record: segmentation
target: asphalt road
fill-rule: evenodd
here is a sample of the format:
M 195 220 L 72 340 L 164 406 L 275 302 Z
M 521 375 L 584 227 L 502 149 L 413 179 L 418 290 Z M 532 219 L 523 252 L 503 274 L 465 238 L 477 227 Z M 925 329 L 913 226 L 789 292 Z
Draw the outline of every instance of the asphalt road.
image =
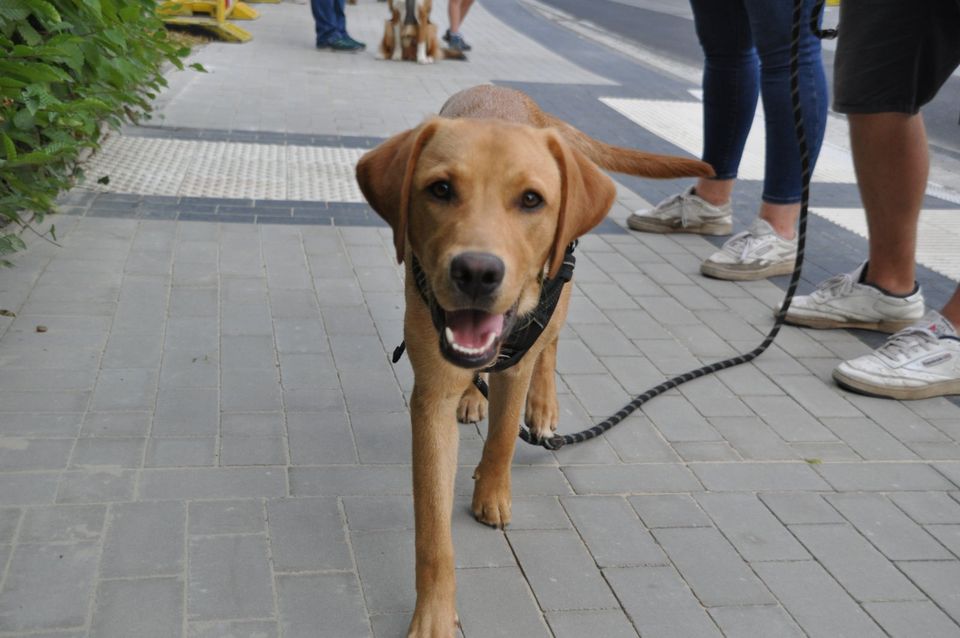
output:
M 702 53 L 695 35 L 689 4 L 683 0 L 560 0 L 541 0 L 580 19 L 587 20 L 615 34 L 668 57 L 690 64 L 702 65 Z M 924 116 L 932 151 L 945 154 L 955 159 L 960 158 L 960 75 L 955 73 L 932 102 L 923 109 Z M 832 80 L 834 43 L 825 43 L 824 60 L 828 76 Z M 825 24 L 836 23 L 836 9 L 828 9 Z

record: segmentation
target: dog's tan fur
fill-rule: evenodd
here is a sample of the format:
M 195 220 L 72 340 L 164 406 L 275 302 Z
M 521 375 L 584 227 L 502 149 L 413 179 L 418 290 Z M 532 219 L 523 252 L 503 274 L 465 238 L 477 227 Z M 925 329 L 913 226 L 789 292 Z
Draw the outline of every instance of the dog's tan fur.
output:
M 484 85 L 456 94 L 445 104 L 437 118 L 395 136 L 360 158 L 357 179 L 370 205 L 392 226 L 397 259 L 406 263 L 404 338 L 416 378 L 410 404 L 413 440 L 413 480 L 416 546 L 416 605 L 408 636 L 415 638 L 450 638 L 456 630 L 454 556 L 450 527 L 457 461 L 458 431 L 454 421 L 482 419 L 485 404 L 471 383 L 475 371 L 456 366 L 442 356 L 430 312 L 413 283 L 409 257 L 416 254 L 439 306 L 456 310 L 459 302 L 449 274 L 451 259 L 466 250 L 496 255 L 505 263 L 505 275 L 487 312 L 502 313 L 516 305 L 518 316 L 530 312 L 537 304 L 542 278 L 558 272 L 566 245 L 602 221 L 617 195 L 613 182 L 597 166 L 656 178 L 712 174 L 710 167 L 700 161 L 644 153 L 605 145 L 541 111 L 529 97 L 516 91 Z M 554 315 L 536 343 L 516 366 L 490 375 L 489 429 L 475 477 L 472 512 L 479 521 L 502 529 L 511 519 L 511 463 L 523 405 L 526 422 L 537 437 L 554 433 L 559 413 L 554 382 L 557 340 L 569 304 L 570 286 L 566 286 Z M 519 197 L 530 188 L 543 195 L 544 206 L 534 213 L 519 207 Z M 448 179 L 457 197 L 443 202 L 431 195 L 430 185 Z

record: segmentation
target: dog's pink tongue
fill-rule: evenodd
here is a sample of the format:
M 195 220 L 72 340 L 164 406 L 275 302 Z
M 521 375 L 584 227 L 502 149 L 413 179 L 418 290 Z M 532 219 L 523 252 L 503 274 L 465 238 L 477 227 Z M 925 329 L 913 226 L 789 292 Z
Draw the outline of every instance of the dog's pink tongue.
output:
M 504 314 L 494 315 L 476 310 L 461 310 L 446 313 L 446 323 L 453 333 L 456 344 L 468 348 L 479 348 L 487 345 L 490 333 L 499 336 L 502 331 L 504 323 Z

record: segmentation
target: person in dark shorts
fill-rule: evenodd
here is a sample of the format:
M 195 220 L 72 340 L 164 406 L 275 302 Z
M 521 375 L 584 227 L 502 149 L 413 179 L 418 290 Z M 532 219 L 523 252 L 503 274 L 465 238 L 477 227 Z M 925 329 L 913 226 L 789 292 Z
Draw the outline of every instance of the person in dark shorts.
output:
M 834 109 L 848 116 L 854 164 L 869 231 L 869 258 L 854 271 L 825 280 L 811 295 L 796 297 L 786 317 L 789 323 L 817 328 L 850 327 L 896 332 L 875 352 L 842 363 L 835 369 L 833 377 L 843 387 L 867 394 L 905 400 L 960 393 L 960 286 L 940 312 L 925 309 L 922 293 L 915 279 L 917 228 L 928 176 L 929 154 L 921 107 L 931 100 L 960 64 L 960 0 L 883 0 L 842 0 L 834 80 Z

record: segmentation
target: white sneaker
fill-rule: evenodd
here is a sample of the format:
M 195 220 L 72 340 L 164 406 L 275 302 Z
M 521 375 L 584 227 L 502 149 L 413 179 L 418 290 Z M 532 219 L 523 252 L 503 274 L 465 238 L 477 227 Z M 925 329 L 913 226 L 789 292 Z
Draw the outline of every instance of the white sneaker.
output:
M 797 253 L 798 239 L 786 240 L 779 236 L 768 222 L 757 217 L 749 229 L 735 235 L 725 242 L 721 249 L 705 260 L 701 266 L 701 273 L 714 278 L 739 281 L 752 280 L 791 273 L 794 269 Z
M 880 347 L 872 353 L 841 363 L 835 370 L 833 375 L 838 384 L 848 389 L 866 394 L 902 400 L 919 399 L 960 393 L 960 338 L 951 323 L 936 311 L 930 311 L 921 321 L 893 335 Z
M 891 333 L 904 329 L 919 320 L 924 315 L 924 301 L 919 285 L 914 292 L 905 296 L 890 295 L 873 286 L 861 283 L 866 261 L 853 271 L 834 276 L 821 283 L 811 295 L 795 296 L 784 320 L 790 324 L 814 328 L 856 328 Z
M 695 194 L 693 185 L 684 192 L 663 200 L 652 209 L 631 214 L 626 222 L 632 230 L 660 233 L 669 233 L 678 232 L 711 235 L 728 235 L 732 230 L 732 207 L 729 201 L 721 206 L 714 206 Z

